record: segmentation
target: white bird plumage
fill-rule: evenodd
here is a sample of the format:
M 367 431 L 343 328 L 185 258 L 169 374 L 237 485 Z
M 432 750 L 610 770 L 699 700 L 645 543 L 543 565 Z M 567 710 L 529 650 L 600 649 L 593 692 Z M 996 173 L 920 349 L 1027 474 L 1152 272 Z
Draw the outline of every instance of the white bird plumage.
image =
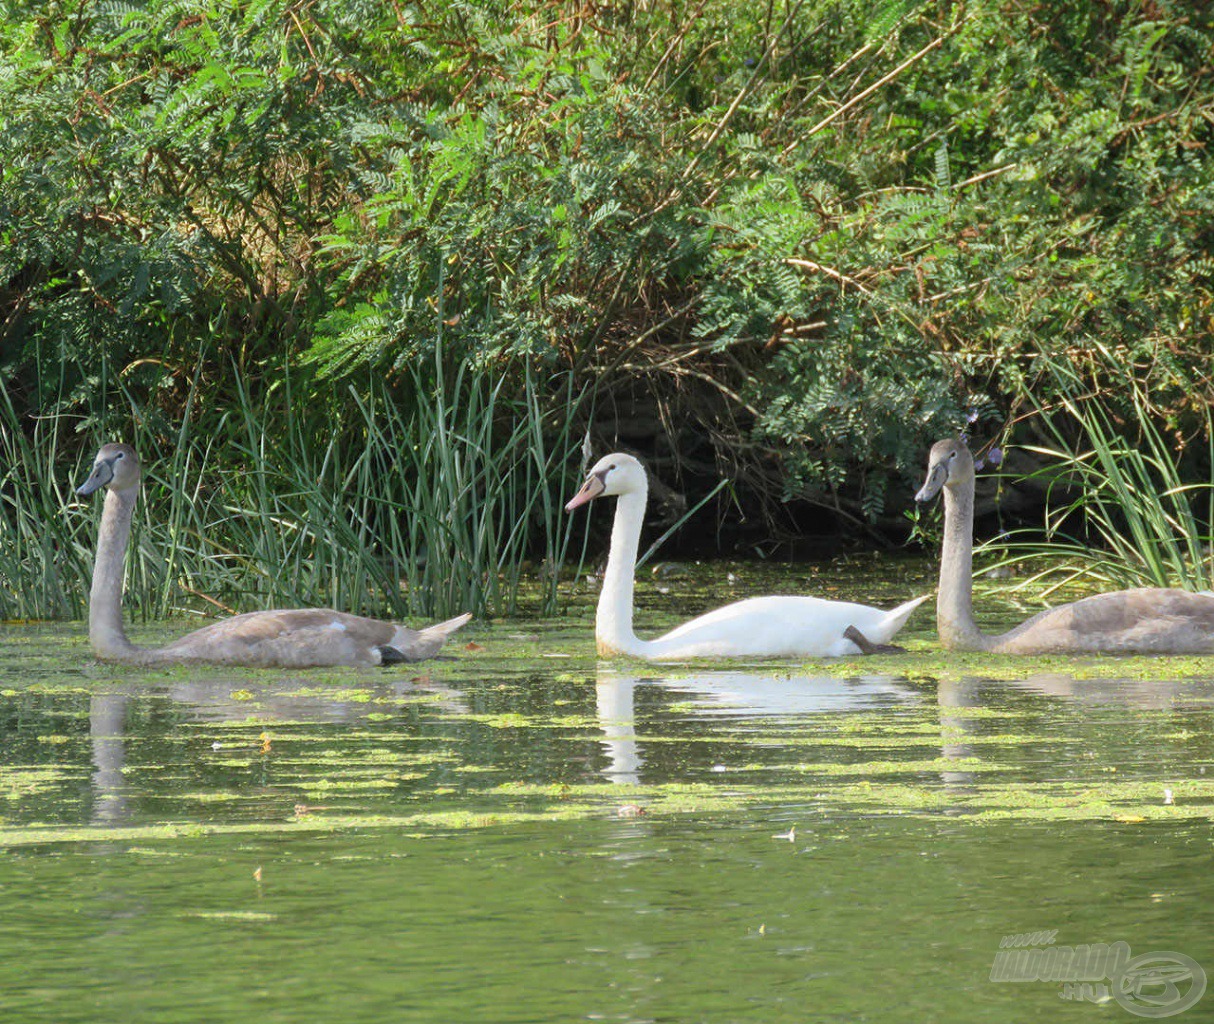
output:
M 807 596 L 772 596 L 749 598 L 706 613 L 649 642 L 638 638 L 633 631 L 633 605 L 636 559 L 647 500 L 648 484 L 644 467 L 631 455 L 616 453 L 600 459 L 566 509 L 572 510 L 600 496 L 618 497 L 611 538 L 610 551 L 596 613 L 596 642 L 600 656 L 625 655 L 651 660 L 674 660 L 705 657 L 761 657 L 838 656 L 864 653 L 861 644 L 884 645 L 900 630 L 912 612 L 928 595 L 917 598 L 889 610 Z M 849 629 L 858 631 L 860 644 L 844 635 Z
M 89 608 L 89 636 L 95 655 L 102 660 L 144 665 L 189 663 L 291 667 L 374 665 L 426 659 L 438 653 L 449 634 L 471 619 L 468 613 L 421 630 L 328 609 L 300 609 L 251 612 L 215 622 L 160 648 L 142 648 L 131 643 L 123 628 L 121 602 L 125 556 L 142 475 L 138 455 L 128 444 L 106 444 L 99 450 L 90 475 L 76 492 L 85 497 L 104 487 L 106 494 L 97 547 Z

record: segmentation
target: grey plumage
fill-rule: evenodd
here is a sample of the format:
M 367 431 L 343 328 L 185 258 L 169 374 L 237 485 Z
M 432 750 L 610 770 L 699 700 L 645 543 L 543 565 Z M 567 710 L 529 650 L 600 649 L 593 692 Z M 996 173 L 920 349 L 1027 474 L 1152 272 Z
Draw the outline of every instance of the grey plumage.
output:
M 1214 654 L 1214 596 L 1164 588 L 1138 588 L 1096 595 L 1043 611 L 1002 635 L 990 636 L 981 632 L 972 615 L 972 548 L 973 544 L 974 462 L 968 448 L 960 440 L 942 440 L 931 449 L 926 480 L 916 497 L 921 503 L 944 493 L 945 524 L 937 602 L 937 623 L 941 644 L 950 649 L 1016 654 L 1082 653 L 1143 654 Z
M 90 595 L 90 642 L 98 659 L 135 664 L 200 663 L 297 668 L 348 665 L 372 665 L 419 661 L 437 654 L 448 636 L 471 619 L 467 613 L 420 630 L 329 609 L 293 609 L 245 613 L 210 624 L 160 648 L 142 648 L 130 643 L 123 628 L 121 606 L 123 566 L 141 475 L 138 456 L 128 444 L 106 444 L 100 449 L 90 475 L 77 491 L 82 497 L 104 488 L 106 493 Z

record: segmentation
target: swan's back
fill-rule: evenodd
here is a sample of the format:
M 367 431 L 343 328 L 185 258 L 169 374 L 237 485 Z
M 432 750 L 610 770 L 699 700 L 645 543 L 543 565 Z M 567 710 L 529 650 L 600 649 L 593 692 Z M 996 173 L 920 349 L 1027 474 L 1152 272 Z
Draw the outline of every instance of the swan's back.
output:
M 397 661 L 417 661 L 437 654 L 448 634 L 471 619 L 467 614 L 421 630 L 327 609 L 297 609 L 245 613 L 213 623 L 150 653 L 153 660 L 173 663 L 191 661 L 222 664 L 296 668 L 350 665 L 377 665 Z
M 1043 611 L 997 639 L 993 649 L 998 653 L 1025 654 L 1077 652 L 1084 653 L 1195 654 L 1214 653 L 1214 596 L 1171 589 L 1139 588 L 1092 596 L 1057 608 Z
M 651 643 L 652 655 L 660 657 L 710 657 L 739 656 L 772 657 L 803 656 L 838 656 L 860 653 L 856 645 L 841 635 L 850 626 L 855 626 L 871 643 L 886 643 L 900 630 L 911 613 L 926 597 L 920 597 L 888 611 L 856 603 L 835 601 L 807 596 L 766 596 L 747 599 L 716 609 L 685 623 Z

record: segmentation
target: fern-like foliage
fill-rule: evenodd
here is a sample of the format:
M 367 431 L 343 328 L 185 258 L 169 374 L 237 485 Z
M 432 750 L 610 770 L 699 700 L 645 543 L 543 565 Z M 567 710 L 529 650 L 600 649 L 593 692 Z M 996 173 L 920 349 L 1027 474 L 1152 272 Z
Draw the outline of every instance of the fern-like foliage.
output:
M 829 0 L 750 7 L 730 1 L 570 8 L 552 0 L 525 9 L 501 0 L 442 0 L 422 6 L 361 0 L 118 0 L 66 6 L 14 0 L 0 23 L 0 373 L 28 434 L 36 416 L 60 412 L 87 430 L 108 430 L 122 415 L 114 381 L 139 389 L 149 419 L 205 415 L 187 401 L 198 352 L 212 353 L 202 378 L 232 401 L 231 365 L 263 400 L 287 369 L 319 395 L 379 381 L 406 393 L 417 361 L 434 353 L 482 367 L 573 371 L 579 390 L 628 391 L 671 436 L 663 447 L 682 453 L 711 437 L 716 465 L 753 452 L 770 494 L 805 494 L 879 516 L 899 474 L 918 471 L 914 450 L 983 408 L 994 430 L 1031 388 L 1051 388 L 1044 365 L 1067 365 L 1113 402 L 1128 367 L 1183 430 L 1209 392 L 1214 252 L 1212 14 L 1193 6 L 1071 3 L 928 5 L 909 0 Z M 714 396 L 702 419 L 667 415 L 695 380 Z

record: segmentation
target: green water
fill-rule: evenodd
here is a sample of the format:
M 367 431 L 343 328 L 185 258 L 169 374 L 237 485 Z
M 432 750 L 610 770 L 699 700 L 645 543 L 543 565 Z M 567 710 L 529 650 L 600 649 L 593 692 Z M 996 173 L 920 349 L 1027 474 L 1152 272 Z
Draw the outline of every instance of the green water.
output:
M 23 1022 L 436 1021 L 1005 1021 L 1137 1019 L 1115 1001 L 1067 1000 L 1061 982 L 991 982 L 991 967 L 1005 935 L 1055 929 L 1057 945 L 1127 942 L 1135 955 L 1176 950 L 1213 971 L 1214 668 L 1191 661 L 1054 663 L 947 664 L 931 641 L 929 613 L 907 634 L 908 656 L 842 663 L 664 667 L 596 662 L 586 622 L 477 624 L 445 660 L 396 671 L 122 670 L 91 663 L 78 625 L 0 626 L 0 1021 Z M 1208 1020 L 1211 995 L 1175 1019 Z M 174 630 L 155 626 L 139 638 L 152 641 Z

